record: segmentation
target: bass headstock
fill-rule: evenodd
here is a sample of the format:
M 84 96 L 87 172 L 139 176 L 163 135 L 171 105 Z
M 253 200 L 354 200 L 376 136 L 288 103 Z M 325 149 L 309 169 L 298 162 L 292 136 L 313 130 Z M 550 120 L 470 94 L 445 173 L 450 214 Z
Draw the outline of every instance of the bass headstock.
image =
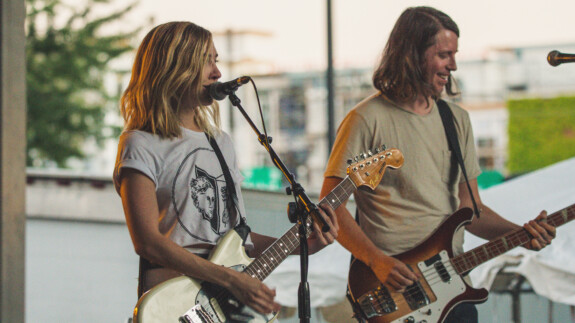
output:
M 376 149 L 374 154 L 369 150 L 367 155 L 362 153 L 360 156 L 356 156 L 353 160 L 348 160 L 347 174 L 354 183 L 356 187 L 367 186 L 371 189 L 375 189 L 380 182 L 387 167 L 390 167 L 396 169 L 402 166 L 404 161 L 404 157 L 400 150 L 395 148 L 387 149 L 383 145 L 382 149 Z

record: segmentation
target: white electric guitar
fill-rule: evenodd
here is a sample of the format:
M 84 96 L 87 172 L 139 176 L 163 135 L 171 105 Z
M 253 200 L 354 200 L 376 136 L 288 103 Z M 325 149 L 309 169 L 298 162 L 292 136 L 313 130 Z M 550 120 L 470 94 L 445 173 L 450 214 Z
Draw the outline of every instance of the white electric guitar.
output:
M 224 322 L 240 321 L 245 322 L 269 322 L 275 319 L 276 314 L 263 315 L 258 313 L 246 306 L 242 306 L 227 290 L 219 286 L 196 280 L 186 276 L 182 276 L 165 281 L 149 290 L 139 300 L 134 310 L 133 323 L 152 323 L 181 322 L 185 323 Z M 242 247 L 245 236 L 248 232 L 242 234 L 241 230 L 233 230 L 224 235 L 210 254 L 209 259 L 213 263 L 229 267 L 247 274 L 262 281 L 289 255 L 299 246 L 299 224 L 296 224 L 272 244 L 256 259 L 249 258 Z M 347 170 L 348 176 L 325 197 L 320 203 L 327 203 L 334 210 L 354 192 L 357 187 L 364 186 L 374 189 L 379 183 L 387 167 L 398 168 L 403 164 L 403 154 L 396 148 L 382 151 L 376 150 L 375 156 L 370 153 L 368 158 L 356 159 L 356 163 L 351 163 Z M 309 216 L 306 226 L 307 233 L 311 231 L 312 220 Z

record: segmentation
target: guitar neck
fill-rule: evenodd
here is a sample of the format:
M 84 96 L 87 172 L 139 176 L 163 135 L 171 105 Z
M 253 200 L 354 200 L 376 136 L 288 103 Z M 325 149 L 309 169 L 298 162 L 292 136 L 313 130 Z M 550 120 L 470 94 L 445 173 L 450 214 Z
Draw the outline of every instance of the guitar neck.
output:
M 531 240 L 531 235 L 524 229 L 522 228 L 517 230 L 482 245 L 453 258 L 452 263 L 459 274 L 465 274 L 481 264 L 514 248 L 526 244 Z M 575 204 L 552 214 L 547 218 L 546 222 L 554 227 L 558 227 L 574 219 L 575 219 Z
M 247 266 L 245 272 L 251 276 L 262 281 L 284 260 L 300 245 L 299 230 L 299 225 L 295 225 L 279 238 L 266 249 L 260 256 Z M 350 178 L 347 177 L 338 185 L 325 197 L 320 202 L 320 204 L 327 204 L 334 210 L 350 197 L 357 187 Z M 311 233 L 312 217 L 308 215 L 305 226 L 307 234 Z

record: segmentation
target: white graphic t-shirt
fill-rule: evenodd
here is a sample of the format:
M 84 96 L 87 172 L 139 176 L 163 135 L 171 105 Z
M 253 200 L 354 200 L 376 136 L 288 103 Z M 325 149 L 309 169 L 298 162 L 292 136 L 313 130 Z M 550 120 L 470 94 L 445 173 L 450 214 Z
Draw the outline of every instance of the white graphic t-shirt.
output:
M 218 159 L 205 134 L 182 128 L 182 138 L 163 139 L 156 135 L 142 131 L 126 131 L 120 136 L 113 178 L 116 189 L 119 193 L 120 175 L 124 168 L 132 168 L 142 172 L 156 184 L 156 196 L 159 208 L 159 231 L 181 246 L 196 254 L 206 254 L 210 251 L 204 245 L 215 245 L 219 238 L 239 223 L 239 217 L 234 214 L 230 215 L 227 206 L 229 196 L 223 172 Z M 243 177 L 239 171 L 231 137 L 222 131 L 215 139 L 225 159 L 233 179 L 238 200 L 237 208 L 241 216 L 246 216 L 240 187 Z

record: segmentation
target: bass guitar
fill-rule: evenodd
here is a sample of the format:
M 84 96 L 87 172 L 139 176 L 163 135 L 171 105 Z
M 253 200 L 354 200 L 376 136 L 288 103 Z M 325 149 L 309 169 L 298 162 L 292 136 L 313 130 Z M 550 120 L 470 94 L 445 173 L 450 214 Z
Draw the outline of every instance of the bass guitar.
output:
M 354 308 L 356 319 L 362 323 L 366 320 L 370 323 L 409 322 L 413 323 L 442 322 L 454 306 L 462 302 L 481 303 L 487 300 L 488 294 L 487 289 L 475 289 L 468 285 L 462 277 L 481 264 L 514 248 L 528 243 L 531 239 L 529 233 L 522 228 L 454 257 L 452 249 L 452 239 L 455 231 L 463 225 L 471 222 L 473 211 L 468 208 L 463 208 L 446 219 L 429 237 L 412 249 L 394 257 L 403 262 L 422 277 L 419 281 L 410 286 L 402 293 L 394 292 L 394 289 L 380 282 L 371 269 L 360 261 L 354 260 L 351 265 L 349 275 L 349 298 Z M 546 222 L 555 227 L 565 224 L 575 218 L 575 204 L 548 216 Z
M 140 297 L 134 310 L 133 323 L 149 323 L 182 322 L 186 323 L 225 322 L 241 321 L 246 322 L 269 322 L 275 319 L 275 314 L 263 315 L 254 311 L 247 306 L 243 306 L 224 288 L 185 276 L 181 276 L 166 281 L 154 287 Z M 296 224 L 272 244 L 256 259 L 248 257 L 243 246 L 243 242 L 249 231 L 233 230 L 224 235 L 212 251 L 208 259 L 213 263 L 229 267 L 247 274 L 262 281 L 289 255 L 300 245 L 299 230 L 299 224 Z M 374 156 L 370 153 L 368 158 L 357 159 L 348 166 L 346 178 L 319 202 L 327 204 L 334 210 L 350 197 L 357 187 L 364 186 L 374 189 L 379 183 L 387 167 L 396 168 L 401 167 L 403 163 L 403 155 L 398 149 L 376 150 Z M 310 234 L 312 227 L 312 217 L 307 217 L 306 224 L 306 232 Z

